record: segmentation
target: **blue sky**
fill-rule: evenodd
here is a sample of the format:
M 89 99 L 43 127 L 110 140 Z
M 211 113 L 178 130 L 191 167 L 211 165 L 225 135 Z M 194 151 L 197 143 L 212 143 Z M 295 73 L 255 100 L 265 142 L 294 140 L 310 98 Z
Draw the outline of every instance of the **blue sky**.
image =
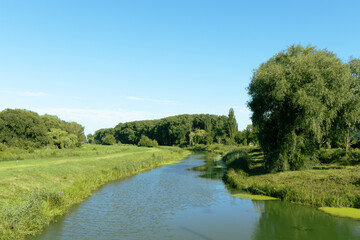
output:
M 240 1 L 180 0 L 154 1 L 88 0 L 36 1 L 0 0 L 0 109 L 13 108 L 29 109 L 42 114 L 48 113 L 69 121 L 76 121 L 85 126 L 86 134 L 101 128 L 114 127 L 117 123 L 135 120 L 154 119 L 180 114 L 205 113 L 227 115 L 230 107 L 234 108 L 240 129 L 244 129 L 250 122 L 250 113 L 246 106 L 248 100 L 247 89 L 254 69 L 280 51 L 293 44 L 312 45 L 335 52 L 344 62 L 351 57 L 360 57 L 360 21 L 358 15 L 360 1 Z

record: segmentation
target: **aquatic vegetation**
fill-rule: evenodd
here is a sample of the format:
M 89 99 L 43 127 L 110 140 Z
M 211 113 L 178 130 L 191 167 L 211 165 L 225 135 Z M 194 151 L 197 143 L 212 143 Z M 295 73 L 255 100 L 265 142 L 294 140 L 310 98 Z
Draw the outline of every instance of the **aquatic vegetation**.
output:
M 232 194 L 231 196 L 244 199 L 259 200 L 278 200 L 280 199 L 272 197 L 261 195 L 257 195 L 242 193 L 238 193 L 236 194 Z
M 318 209 L 327 213 L 335 216 L 346 217 L 360 220 L 360 209 L 353 208 L 349 208 L 343 207 L 345 208 L 327 207 L 321 207 Z

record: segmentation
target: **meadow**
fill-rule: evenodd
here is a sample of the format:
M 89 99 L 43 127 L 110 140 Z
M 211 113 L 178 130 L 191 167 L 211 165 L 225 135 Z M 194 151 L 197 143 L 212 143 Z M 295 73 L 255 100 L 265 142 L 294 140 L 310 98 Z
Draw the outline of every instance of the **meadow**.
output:
M 0 239 L 23 239 L 27 236 L 36 234 L 51 222 L 55 217 L 66 213 L 75 204 L 79 203 L 91 195 L 94 190 L 109 182 L 131 176 L 162 165 L 172 163 L 185 157 L 190 152 L 176 148 L 145 148 L 128 145 L 101 146 L 97 145 L 86 145 L 79 149 L 58 150 L 44 149 L 28 153 L 24 152 L 12 153 L 12 161 L 0 161 Z

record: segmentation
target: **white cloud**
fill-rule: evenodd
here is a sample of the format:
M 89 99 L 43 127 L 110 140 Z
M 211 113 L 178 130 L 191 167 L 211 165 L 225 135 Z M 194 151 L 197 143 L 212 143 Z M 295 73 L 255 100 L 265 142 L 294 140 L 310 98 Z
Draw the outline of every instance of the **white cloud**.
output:
M 177 105 L 181 103 L 175 101 L 169 100 L 161 100 L 149 98 L 143 98 L 131 96 L 130 96 L 126 98 L 129 100 L 142 101 L 144 101 L 158 103 L 170 104 Z
M 40 92 L 34 92 L 26 91 L 24 94 L 24 95 L 29 96 L 36 97 L 40 97 L 49 96 L 49 95 L 48 93 Z

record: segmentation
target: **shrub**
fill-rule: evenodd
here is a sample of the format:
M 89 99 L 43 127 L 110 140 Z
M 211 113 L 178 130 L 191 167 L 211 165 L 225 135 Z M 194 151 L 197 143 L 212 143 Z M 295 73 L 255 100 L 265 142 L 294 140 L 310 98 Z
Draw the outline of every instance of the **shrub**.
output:
M 345 156 L 345 151 L 341 149 L 322 149 L 319 155 L 319 159 L 321 163 L 330 163 L 334 162 L 339 161 Z
M 227 168 L 239 169 L 244 170 L 242 171 L 248 172 L 250 168 L 250 162 L 249 155 L 244 151 L 240 150 L 236 150 L 226 154 L 223 158 L 224 163 L 229 167 Z
M 149 138 L 143 135 L 142 135 L 138 143 L 138 146 L 147 147 L 156 147 L 158 146 L 158 142 L 156 140 L 152 140 Z
M 102 138 L 102 144 L 105 145 L 112 145 L 116 144 L 116 140 L 114 136 L 112 135 L 106 135 L 106 136 Z

